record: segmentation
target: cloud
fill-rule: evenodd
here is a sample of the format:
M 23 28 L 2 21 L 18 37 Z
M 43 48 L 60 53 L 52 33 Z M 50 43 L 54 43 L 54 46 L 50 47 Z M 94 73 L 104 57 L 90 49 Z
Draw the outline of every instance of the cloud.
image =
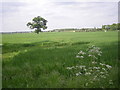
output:
M 51 0 L 53 1 L 47 0 L 20 0 L 13 2 L 9 2 L 13 0 L 10 0 L 8 3 L 7 0 L 6 1 L 3 7 L 4 7 L 3 12 L 4 16 L 3 17 L 3 30 L 6 31 L 16 31 L 29 30 L 26 25 L 27 22 L 32 21 L 30 20 L 36 16 L 41 16 L 48 20 L 48 31 L 49 29 L 62 28 L 72 28 L 91 27 L 101 27 L 102 24 L 111 24 L 115 22 L 117 22 L 117 17 L 118 13 L 117 8 L 118 10 L 117 4 L 118 6 L 117 2 L 81 2 L 77 0 L 70 0 L 68 3 L 68 0 L 65 0 L 60 2 L 57 0 Z
M 19 2 L 20 3 L 16 2 L 2 2 L 2 7 L 3 5 L 2 10 L 3 15 L 4 14 L 10 12 L 10 13 L 13 12 L 17 12 L 19 9 L 19 7 L 24 7 L 25 5 L 25 3 Z

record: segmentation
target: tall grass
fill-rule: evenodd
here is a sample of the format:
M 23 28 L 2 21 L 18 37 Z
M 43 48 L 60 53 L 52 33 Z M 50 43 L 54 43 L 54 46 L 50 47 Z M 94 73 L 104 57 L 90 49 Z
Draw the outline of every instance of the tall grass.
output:
M 52 33 L 46 33 L 36 34 L 32 33 L 26 34 L 4 34 L 3 37 L 3 80 L 3 87 L 6 88 L 59 88 L 117 88 L 118 86 L 118 55 L 118 39 L 117 37 L 118 33 L 116 32 L 63 32 L 54 32 Z M 101 78 L 97 81 L 90 83 L 91 81 L 94 77 L 93 75 L 87 76 L 84 75 L 76 77 L 70 73 L 75 73 L 72 71 L 69 72 L 66 68 L 67 67 L 85 64 L 87 67 L 91 60 L 87 59 L 79 60 L 76 56 L 79 51 L 81 50 L 85 51 L 90 45 L 95 45 L 101 48 L 102 54 L 100 61 L 102 63 L 108 64 L 112 66 L 112 68 L 109 73 L 109 75 L 106 79 Z M 112 80 L 112 83 L 110 83 L 110 80 Z

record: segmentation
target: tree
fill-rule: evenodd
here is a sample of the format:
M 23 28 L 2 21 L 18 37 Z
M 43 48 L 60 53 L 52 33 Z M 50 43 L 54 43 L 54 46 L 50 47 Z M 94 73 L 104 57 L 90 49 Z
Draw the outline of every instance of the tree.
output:
M 39 34 L 39 31 L 40 33 L 42 28 L 43 30 L 47 29 L 46 22 L 47 24 L 47 20 L 46 20 L 40 16 L 38 16 L 34 18 L 33 17 L 32 22 L 28 22 L 27 25 L 30 29 L 35 29 L 35 33 Z
M 102 29 L 105 30 L 105 25 L 102 25 Z
M 110 25 L 106 25 L 105 28 L 107 30 L 111 29 L 110 28 Z

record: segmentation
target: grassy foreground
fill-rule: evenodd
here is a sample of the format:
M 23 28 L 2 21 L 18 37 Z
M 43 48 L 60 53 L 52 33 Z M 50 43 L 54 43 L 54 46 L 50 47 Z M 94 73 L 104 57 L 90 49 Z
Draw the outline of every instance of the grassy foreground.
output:
M 33 33 L 19 34 L 3 34 L 3 51 L 2 53 L 3 57 L 2 64 L 3 68 L 2 75 L 3 88 L 117 88 L 118 86 L 118 36 L 118 32 L 51 32 L 49 33 L 43 33 L 37 34 Z M 88 56 L 84 56 L 84 58 L 76 58 L 76 56 L 80 50 L 89 53 L 85 50 L 92 45 L 99 47 L 102 53 L 98 60 L 97 59 L 89 58 Z

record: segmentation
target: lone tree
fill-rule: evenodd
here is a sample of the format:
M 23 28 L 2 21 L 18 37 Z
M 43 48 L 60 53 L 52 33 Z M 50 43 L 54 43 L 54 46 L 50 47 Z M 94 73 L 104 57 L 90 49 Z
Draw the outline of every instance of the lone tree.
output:
M 46 20 L 40 16 L 38 16 L 34 18 L 33 17 L 32 22 L 28 22 L 27 25 L 29 28 L 34 29 L 35 29 L 35 33 L 39 34 L 39 31 L 40 33 L 42 28 L 43 30 L 47 29 L 46 22 L 47 24 L 47 20 Z

